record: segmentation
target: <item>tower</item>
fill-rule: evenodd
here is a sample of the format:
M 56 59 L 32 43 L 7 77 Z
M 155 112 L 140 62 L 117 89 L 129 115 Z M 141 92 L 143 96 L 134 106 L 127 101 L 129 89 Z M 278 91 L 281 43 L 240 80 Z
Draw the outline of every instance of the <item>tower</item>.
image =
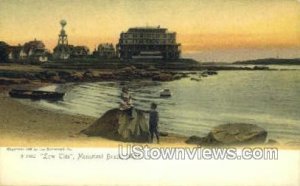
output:
M 68 38 L 66 33 L 64 29 L 64 28 L 67 24 L 68 23 L 64 20 L 61 20 L 60 23 L 61 27 L 62 27 L 60 32 L 58 41 L 58 45 L 68 45 Z
M 68 38 L 66 33 L 64 29 L 67 23 L 65 20 L 61 20 L 60 22 L 61 28 L 60 35 L 59 33 L 58 43 L 56 47 L 54 48 L 54 52 L 53 57 L 56 59 L 68 59 L 70 57 L 71 49 L 70 51 L 70 46 L 68 44 Z

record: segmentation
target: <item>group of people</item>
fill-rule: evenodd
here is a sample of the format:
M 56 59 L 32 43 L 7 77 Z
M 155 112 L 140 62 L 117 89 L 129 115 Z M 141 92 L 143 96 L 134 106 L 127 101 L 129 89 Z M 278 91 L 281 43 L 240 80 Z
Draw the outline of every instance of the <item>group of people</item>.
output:
M 158 129 L 159 115 L 157 110 L 157 105 L 156 103 L 151 103 L 150 110 L 149 112 L 148 110 L 149 116 L 149 126 L 150 138 L 150 142 L 153 143 L 154 134 L 156 136 L 157 142 L 158 144 L 159 142 L 159 134 Z M 120 110 L 126 112 L 131 120 L 134 119 L 133 112 L 133 104 L 131 95 L 130 95 L 128 87 L 123 87 L 122 90 L 121 97 Z

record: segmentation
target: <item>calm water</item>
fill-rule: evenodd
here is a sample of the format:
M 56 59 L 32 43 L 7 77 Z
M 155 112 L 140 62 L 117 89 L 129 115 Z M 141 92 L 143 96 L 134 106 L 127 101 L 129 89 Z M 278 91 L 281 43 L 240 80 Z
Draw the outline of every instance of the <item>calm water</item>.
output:
M 161 118 L 161 130 L 186 135 L 205 135 L 213 126 L 226 123 L 235 123 L 237 122 L 257 124 L 269 131 L 269 137 L 275 139 L 283 139 L 293 141 L 300 141 L 300 71 L 222 71 L 216 76 L 212 76 L 205 78 L 198 82 L 192 81 L 188 78 L 177 81 L 162 83 L 137 81 L 128 83 L 134 99 L 134 103 L 137 108 L 148 109 L 152 101 L 158 103 L 158 108 Z M 47 89 L 62 89 L 67 92 L 63 101 L 54 103 L 43 101 L 36 103 L 45 107 L 62 110 L 66 112 L 75 113 L 98 117 L 107 110 L 118 106 L 121 86 L 119 82 L 98 82 L 96 83 L 87 83 L 67 85 L 62 87 L 47 87 Z M 171 98 L 163 99 L 159 97 L 159 92 L 164 88 L 170 88 L 173 94 Z

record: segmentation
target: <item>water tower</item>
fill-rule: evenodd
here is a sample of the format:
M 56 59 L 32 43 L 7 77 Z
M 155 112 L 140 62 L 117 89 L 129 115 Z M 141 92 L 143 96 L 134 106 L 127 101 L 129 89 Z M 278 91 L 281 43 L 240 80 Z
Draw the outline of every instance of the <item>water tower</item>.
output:
M 68 45 L 68 38 L 66 33 L 64 29 L 64 28 L 67 24 L 66 20 L 61 20 L 60 23 L 61 27 L 62 27 L 60 32 L 58 41 L 58 45 Z
M 61 28 L 60 35 L 59 33 L 58 43 L 56 47 L 54 48 L 54 52 L 53 57 L 56 59 L 68 59 L 70 56 L 70 51 L 71 53 L 70 46 L 68 44 L 68 38 L 66 33 L 64 29 L 64 28 L 67 24 L 66 20 L 61 20 L 60 22 Z

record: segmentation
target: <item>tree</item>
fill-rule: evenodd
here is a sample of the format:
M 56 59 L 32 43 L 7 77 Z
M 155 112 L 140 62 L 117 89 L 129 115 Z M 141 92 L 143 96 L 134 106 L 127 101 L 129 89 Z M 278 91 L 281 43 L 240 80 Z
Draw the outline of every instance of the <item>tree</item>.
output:
M 0 61 L 1 63 L 9 61 L 8 60 L 9 48 L 8 44 L 4 43 L 6 42 L 0 41 Z

